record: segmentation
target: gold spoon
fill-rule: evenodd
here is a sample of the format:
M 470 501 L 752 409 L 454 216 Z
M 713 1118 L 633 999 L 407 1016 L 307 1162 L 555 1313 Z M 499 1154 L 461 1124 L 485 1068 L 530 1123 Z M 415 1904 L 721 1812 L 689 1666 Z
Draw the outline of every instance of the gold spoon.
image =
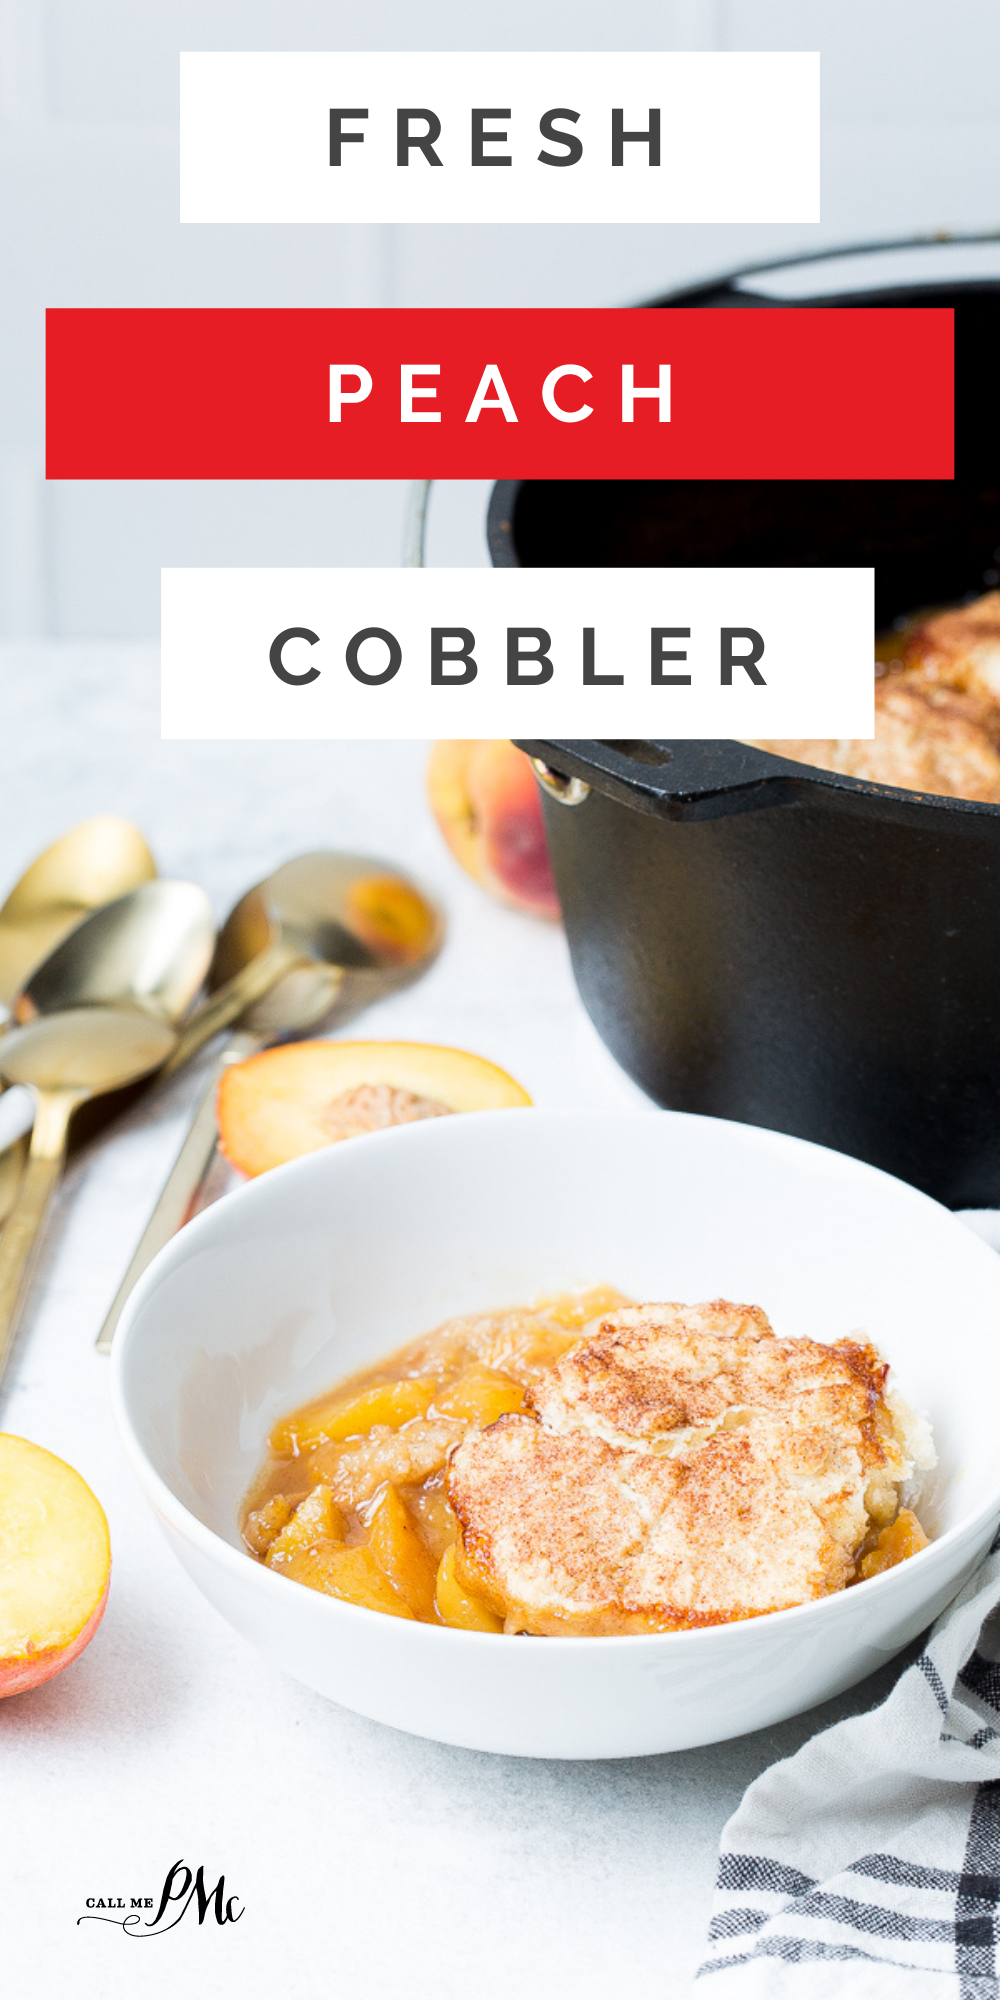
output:
M 19 1024 L 0 1040 L 0 1074 L 6 1082 L 30 1086 L 35 1099 L 35 1119 L 24 1173 L 0 1243 L 0 1377 L 8 1355 L 37 1255 L 43 1224 L 62 1170 L 71 1116 L 88 1099 L 122 1088 L 162 1065 L 177 1043 L 177 1024 L 203 981 L 214 936 L 209 900 L 193 884 L 150 882 L 85 918 L 40 967 L 13 1007 Z
M 27 1153 L 28 1140 L 27 1131 L 23 1131 L 0 1150 L 0 1225 L 5 1220 L 14 1204 Z
M 141 834 L 131 823 L 114 815 L 99 815 L 78 824 L 35 859 L 13 887 L 0 909 L 0 1015 L 4 1014 L 37 965 L 88 912 L 156 877 L 156 864 Z
M 98 1337 L 98 1350 L 108 1353 L 123 1306 L 143 1271 L 186 1218 L 216 1146 L 215 1092 L 222 1070 L 272 1042 L 297 1036 L 318 1025 L 336 1003 L 338 1020 L 346 1020 L 383 995 L 419 977 L 439 952 L 445 932 L 441 913 L 407 876 L 373 857 L 323 852 L 296 857 L 246 894 L 234 908 L 221 931 L 209 977 L 214 996 L 192 1016 L 163 1072 L 170 1072 L 222 1027 L 238 1018 L 239 1026 L 216 1058 L 172 1168 Z
M 35 1096 L 35 1116 L 28 1156 L 17 1195 L 0 1240 L 0 1380 L 3 1374 L 17 1327 L 20 1308 L 33 1275 L 44 1222 L 62 1171 L 71 1114 L 90 1097 L 117 1089 L 149 1073 L 166 1059 L 176 1042 L 176 1032 L 166 1021 L 127 1007 L 96 1007 L 70 1010 L 38 1019 L 9 1033 L 0 1044 L 0 1072 L 7 1082 L 28 1085 Z
M 215 928 L 209 899 L 201 888 L 184 881 L 154 880 L 90 913 L 46 958 L 12 1002 L 12 1016 L 18 1025 L 73 1007 L 115 1005 L 135 1007 L 178 1026 L 203 982 L 214 954 Z
M 37 857 L 14 885 L 0 909 L 0 1032 L 9 1018 L 10 1005 L 36 967 L 88 912 L 157 876 L 155 860 L 138 829 L 117 815 L 101 814 L 81 822 Z M 26 1148 L 22 1133 L 0 1149 L 0 1225 L 6 1219 L 15 1198 Z
M 221 930 L 209 979 L 214 994 L 188 1021 L 166 1070 L 170 1074 L 292 972 L 297 975 L 303 997 L 318 1008 L 311 1020 L 321 1019 L 349 982 L 362 1005 L 420 975 L 439 950 L 445 933 L 440 912 L 405 874 L 372 856 L 320 851 L 293 858 L 240 898 Z

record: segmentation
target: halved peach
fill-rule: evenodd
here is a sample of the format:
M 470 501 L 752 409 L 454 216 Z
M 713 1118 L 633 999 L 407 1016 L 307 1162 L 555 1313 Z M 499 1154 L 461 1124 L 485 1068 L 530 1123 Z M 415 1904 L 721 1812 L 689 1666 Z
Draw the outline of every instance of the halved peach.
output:
M 478 881 L 502 899 L 538 916 L 559 918 L 559 904 L 550 862 L 539 790 L 528 757 L 505 739 L 445 739 L 434 743 L 428 770 L 428 796 L 439 826 L 455 858 Z
M 53 1454 L 17 1436 L 0 1433 L 0 1697 L 23 1692 L 58 1674 L 82 1652 L 96 1631 L 105 1608 L 110 1574 L 110 1547 L 106 1518 L 96 1497 L 77 1472 Z
M 507 1073 L 481 1058 L 461 1050 L 416 1043 L 313 1040 L 278 1046 L 225 1069 L 218 1088 L 217 1109 L 220 1148 L 232 1165 L 250 1177 L 339 1140 L 392 1125 L 456 1112 L 529 1105 L 530 1097 Z

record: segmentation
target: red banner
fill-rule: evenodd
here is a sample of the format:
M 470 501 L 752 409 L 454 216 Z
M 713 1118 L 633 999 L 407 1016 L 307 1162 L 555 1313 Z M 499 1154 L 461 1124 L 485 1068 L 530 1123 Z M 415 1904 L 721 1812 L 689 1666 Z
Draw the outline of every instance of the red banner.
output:
M 672 309 L 54 309 L 47 314 L 47 473 L 55 479 L 292 479 L 445 477 L 948 478 L 953 476 L 953 315 L 949 310 L 920 308 Z

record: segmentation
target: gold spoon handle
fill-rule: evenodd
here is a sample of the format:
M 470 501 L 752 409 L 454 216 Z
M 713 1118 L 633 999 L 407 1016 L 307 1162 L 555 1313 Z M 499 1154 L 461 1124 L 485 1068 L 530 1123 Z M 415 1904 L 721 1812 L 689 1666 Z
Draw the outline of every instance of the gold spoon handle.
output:
M 195 1012 L 180 1032 L 175 1049 L 159 1073 L 161 1079 L 170 1076 L 195 1054 L 216 1034 L 229 1025 L 265 995 L 280 979 L 302 962 L 301 956 L 279 940 L 264 948 Z
M 109 1353 L 124 1305 L 146 1267 L 183 1224 L 192 1201 L 212 1159 L 217 1139 L 216 1110 L 216 1087 L 223 1070 L 258 1050 L 267 1038 L 263 1035 L 242 1031 L 232 1036 L 214 1063 L 179 1150 L 95 1344 L 100 1352 Z
M 10 1141 L 0 1154 L 0 1225 L 5 1222 L 16 1201 L 27 1156 L 28 1136 L 24 1133 Z
M 75 1107 L 90 1094 L 85 1090 L 52 1090 L 38 1090 L 35 1119 L 31 1142 L 18 1193 L 0 1238 L 0 1377 L 1 1381 L 12 1349 L 20 1314 L 38 1258 L 46 1216 L 61 1176 L 65 1158 L 70 1117 Z

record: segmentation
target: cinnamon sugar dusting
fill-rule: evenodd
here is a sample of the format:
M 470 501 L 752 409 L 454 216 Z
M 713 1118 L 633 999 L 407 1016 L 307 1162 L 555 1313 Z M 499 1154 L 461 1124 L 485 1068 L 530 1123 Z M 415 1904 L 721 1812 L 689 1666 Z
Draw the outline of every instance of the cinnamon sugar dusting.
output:
M 529 1388 L 525 1409 L 465 1438 L 450 1458 L 449 1494 L 461 1525 L 459 1563 L 513 1629 L 541 1633 L 619 1633 L 727 1622 L 822 1597 L 851 1583 L 865 1539 L 896 1517 L 900 1485 L 918 1466 L 934 1463 L 927 1432 L 886 1390 L 887 1364 L 867 1342 L 777 1338 L 761 1308 L 717 1301 L 695 1306 L 661 1304 L 628 1308 L 600 1319 Z

